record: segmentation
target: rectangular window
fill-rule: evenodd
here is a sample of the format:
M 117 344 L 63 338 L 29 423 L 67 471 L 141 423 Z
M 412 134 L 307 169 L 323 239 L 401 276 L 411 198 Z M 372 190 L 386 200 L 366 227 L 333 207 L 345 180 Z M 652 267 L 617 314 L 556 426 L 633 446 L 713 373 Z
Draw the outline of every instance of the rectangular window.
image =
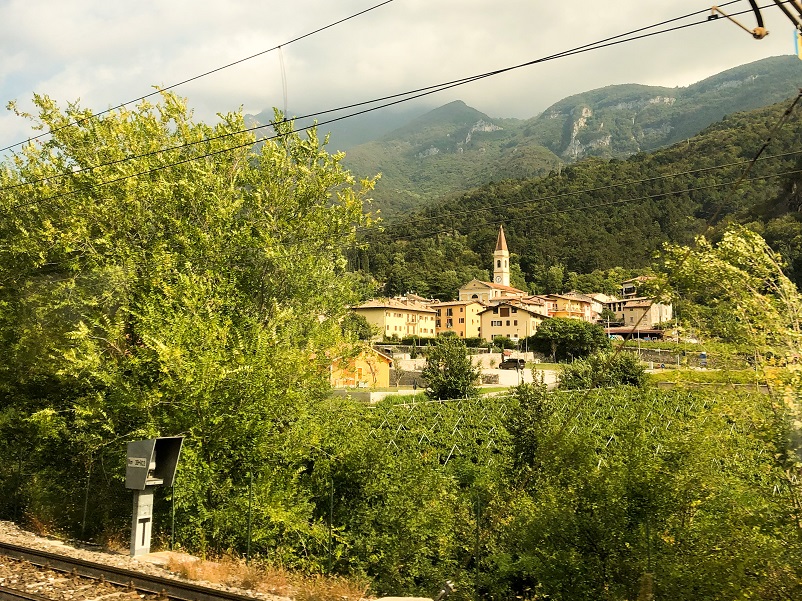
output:
M 452 319 L 448 319 L 447 321 L 446 319 L 446 327 L 448 328 L 452 328 L 453 326 L 453 321 Z
M 499 327 L 502 325 L 502 321 L 500 320 L 492 320 L 491 323 L 491 327 Z
M 510 326 L 510 320 L 506 320 L 506 326 Z
M 510 311 L 509 307 L 504 307 L 500 308 L 500 316 L 503 317 L 509 317 L 510 313 Z
M 463 313 L 464 311 L 464 307 L 460 307 L 460 313 Z
M 453 316 L 453 308 L 448 308 L 446 311 L 446 315 L 449 316 Z
M 436 322 L 436 327 L 441 327 L 441 320 L 437 319 Z
M 436 315 L 439 316 L 441 315 L 441 309 L 437 308 L 439 309 L 436 309 Z
M 465 318 L 459 318 L 459 322 L 460 324 L 464 324 L 465 322 Z
M 518 309 L 516 308 L 512 308 L 512 313 L 517 313 L 518 311 Z
M 517 326 L 518 324 L 518 320 L 514 320 L 513 323 L 514 326 Z

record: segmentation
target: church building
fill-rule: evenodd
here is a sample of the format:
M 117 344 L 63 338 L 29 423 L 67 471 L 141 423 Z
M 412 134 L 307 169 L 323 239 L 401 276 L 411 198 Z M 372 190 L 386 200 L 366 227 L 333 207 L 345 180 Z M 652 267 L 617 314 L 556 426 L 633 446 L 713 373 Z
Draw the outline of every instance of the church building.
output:
M 484 282 L 477 279 L 473 279 L 459 289 L 459 301 L 476 300 L 485 304 L 491 304 L 502 300 L 519 299 L 528 296 L 526 292 L 510 285 L 510 278 L 509 251 L 504 233 L 503 226 L 500 226 L 496 247 L 493 254 L 493 277 L 491 282 Z

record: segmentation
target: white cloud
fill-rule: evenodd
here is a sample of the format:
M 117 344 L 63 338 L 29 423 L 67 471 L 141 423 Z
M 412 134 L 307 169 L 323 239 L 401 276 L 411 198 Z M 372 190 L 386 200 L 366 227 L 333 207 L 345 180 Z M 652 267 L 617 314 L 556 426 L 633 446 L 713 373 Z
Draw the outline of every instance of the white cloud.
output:
M 80 97 L 83 104 L 98 110 L 149 93 L 153 84 L 168 85 L 266 49 L 374 5 L 379 0 L 297 0 L 291 3 L 258 3 L 230 0 L 223 4 L 180 0 L 147 0 L 134 5 L 99 0 L 8 0 L 0 3 L 0 37 L 13 52 L 0 59 L 0 101 L 18 98 L 23 106 L 33 91 L 49 94 L 63 104 Z M 364 15 L 282 48 L 290 111 L 302 113 L 378 97 L 536 59 L 703 8 L 694 0 L 648 4 L 648 12 L 639 0 L 556 2 L 545 3 L 529 0 L 397 0 Z M 679 31 L 533 66 L 439 94 L 427 100 L 432 107 L 458 98 L 493 116 L 531 117 L 564 96 L 615 83 L 639 83 L 671 86 L 686 85 L 724 69 L 772 55 L 792 53 L 791 26 L 775 7 L 763 12 L 772 35 L 759 42 L 723 19 Z M 276 51 L 178 88 L 204 119 L 243 105 L 254 112 L 284 103 L 279 58 Z M 19 136 L 19 128 L 0 120 L 0 145 Z M 751 14 L 739 18 L 752 26 Z M 705 22 L 705 13 L 691 20 Z

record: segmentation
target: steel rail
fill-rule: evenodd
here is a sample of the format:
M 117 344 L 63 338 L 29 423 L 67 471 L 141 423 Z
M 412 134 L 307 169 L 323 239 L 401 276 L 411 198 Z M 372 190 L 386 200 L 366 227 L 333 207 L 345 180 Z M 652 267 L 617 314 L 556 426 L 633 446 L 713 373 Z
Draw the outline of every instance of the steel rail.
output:
M 2 586 L 0 586 L 0 600 L 5 601 L 52 601 L 52 599 L 36 594 Z
M 6 543 L 0 542 L 0 555 L 27 561 L 32 564 L 58 571 L 101 580 L 114 584 L 133 587 L 144 592 L 164 595 L 172 599 L 183 601 L 254 601 L 254 597 L 201 586 L 164 577 L 149 575 L 126 569 L 88 561 Z M 4 598 L 0 593 L 0 600 Z

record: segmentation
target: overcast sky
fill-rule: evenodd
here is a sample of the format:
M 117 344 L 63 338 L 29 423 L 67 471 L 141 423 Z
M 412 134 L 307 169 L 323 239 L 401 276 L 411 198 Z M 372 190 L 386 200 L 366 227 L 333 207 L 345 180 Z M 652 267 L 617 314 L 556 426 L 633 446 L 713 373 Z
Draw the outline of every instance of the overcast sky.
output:
M 287 82 L 287 106 L 294 115 L 317 111 L 497 69 L 532 60 L 697 11 L 706 12 L 679 23 L 705 21 L 711 5 L 699 0 L 644 2 L 640 0 L 395 0 L 362 16 L 239 65 L 177 88 L 203 120 L 241 106 L 254 114 L 273 106 L 284 107 L 281 61 Z M 25 108 L 34 92 L 50 95 L 62 104 L 80 99 L 82 105 L 98 111 L 148 93 L 154 85 L 168 85 L 275 46 L 377 4 L 382 0 L 329 0 L 255 1 L 141 0 L 137 3 L 97 0 L 0 0 L 0 101 L 16 100 Z M 682 87 L 725 69 L 770 56 L 794 53 L 793 28 L 775 5 L 762 11 L 770 35 L 759 42 L 724 19 L 645 39 L 536 65 L 431 96 L 424 101 L 433 108 L 458 98 L 493 117 L 531 118 L 564 96 L 620 82 Z M 4 110 L 0 114 L 0 145 L 5 146 L 28 135 L 27 125 Z M 725 6 L 731 12 L 750 9 L 744 0 Z M 751 29 L 757 24 L 751 12 L 738 18 Z

